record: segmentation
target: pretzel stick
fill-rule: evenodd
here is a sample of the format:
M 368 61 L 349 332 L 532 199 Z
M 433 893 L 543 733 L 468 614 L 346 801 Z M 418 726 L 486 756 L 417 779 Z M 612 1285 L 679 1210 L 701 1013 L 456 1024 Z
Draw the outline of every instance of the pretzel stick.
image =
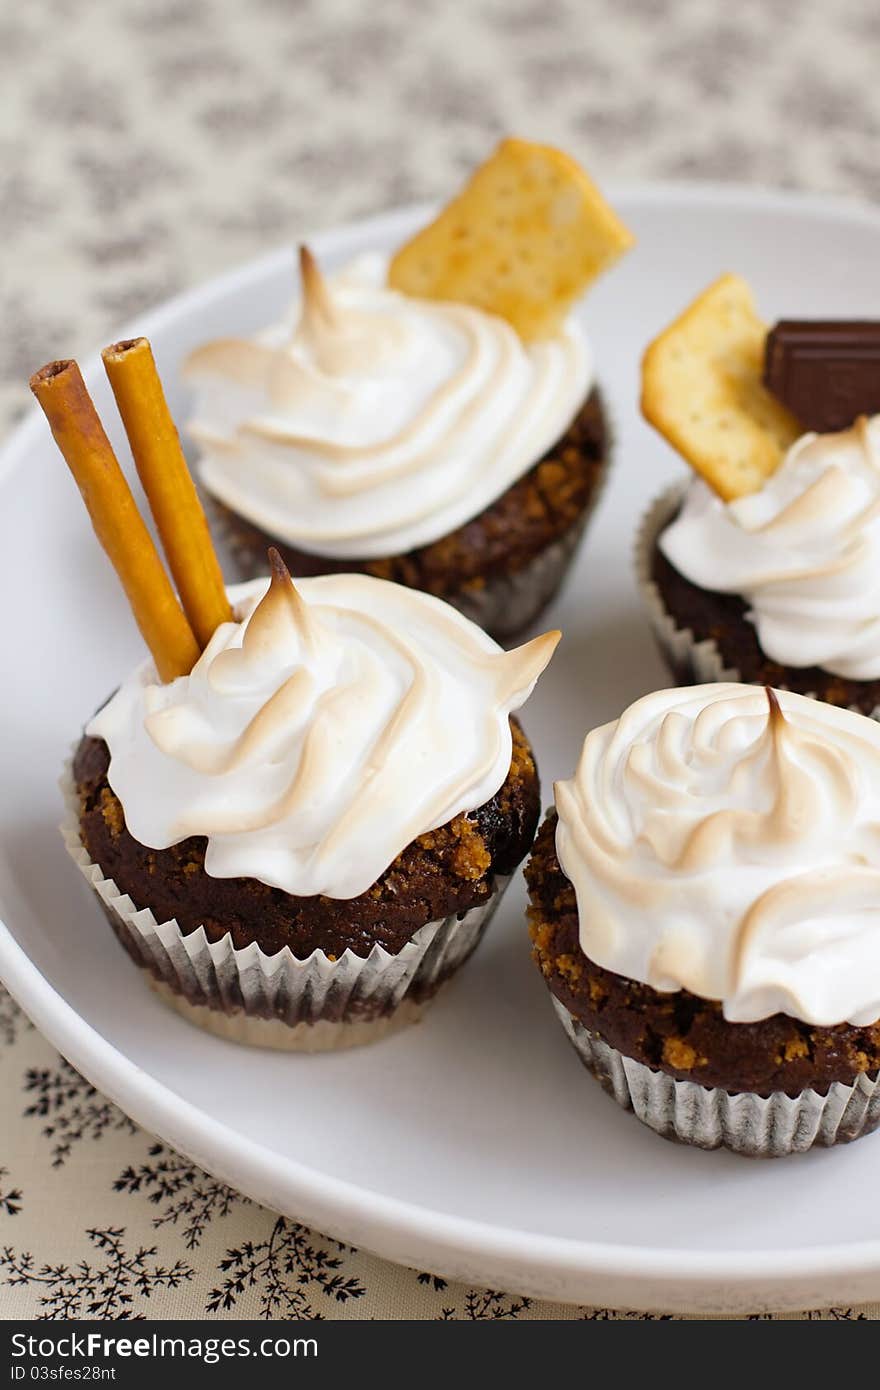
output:
M 152 539 L 146 527 L 75 362 L 62 360 L 47 364 L 30 378 L 30 387 L 46 416 L 54 438 L 78 485 L 97 536 L 114 567 L 127 596 L 136 621 L 152 655 L 161 680 L 169 681 L 190 671 L 200 655 L 198 644 L 170 583 Z
M 206 518 L 183 454 L 177 430 L 170 415 L 149 342 L 143 337 L 114 344 L 104 349 L 102 357 L 133 454 L 137 470 L 151 508 L 169 566 L 188 620 L 202 649 L 207 645 L 219 625 L 233 618 Z

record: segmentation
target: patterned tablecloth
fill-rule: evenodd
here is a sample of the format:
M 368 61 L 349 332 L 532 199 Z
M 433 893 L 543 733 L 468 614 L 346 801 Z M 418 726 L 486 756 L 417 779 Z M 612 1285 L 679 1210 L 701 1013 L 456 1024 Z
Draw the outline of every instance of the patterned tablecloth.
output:
M 24 382 L 36 364 L 111 340 L 120 321 L 187 286 L 300 233 L 414 199 L 443 196 L 501 133 L 512 130 L 557 142 L 582 156 L 601 178 L 723 179 L 880 197 L 880 87 L 875 80 L 880 11 L 861 0 L 739 0 L 381 0 L 32 0 L 0 10 L 0 245 L 0 425 L 8 429 L 28 402 Z M 498 1318 L 642 1316 L 552 1307 L 510 1293 L 464 1288 L 354 1251 L 249 1203 L 134 1126 L 49 1047 L 0 988 L 0 1317 L 130 1316 Z M 808 1316 L 880 1318 L 875 1309 L 831 1309 Z

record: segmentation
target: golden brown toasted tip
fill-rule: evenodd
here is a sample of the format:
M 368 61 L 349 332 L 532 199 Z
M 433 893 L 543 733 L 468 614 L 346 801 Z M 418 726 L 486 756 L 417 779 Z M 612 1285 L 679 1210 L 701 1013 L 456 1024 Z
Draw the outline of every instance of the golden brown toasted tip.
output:
M 562 634 L 560 630 L 550 630 L 511 650 L 503 653 L 493 659 L 502 663 L 506 673 L 505 690 L 510 694 L 522 691 L 533 685 L 549 663 L 561 638 Z
M 335 317 L 335 307 L 325 278 L 314 255 L 304 243 L 299 248 L 299 261 L 303 295 L 303 315 L 319 318 L 325 322 L 332 322 Z
M 772 725 L 777 725 L 781 722 L 785 722 L 785 716 L 780 704 L 776 691 L 769 686 L 765 686 L 764 689 L 769 708 L 769 720 Z
M 267 551 L 271 575 L 274 579 L 285 580 L 290 578 L 289 571 L 279 551 L 276 547 L 272 546 Z
M 268 551 L 271 584 L 250 618 L 244 640 L 246 646 L 250 648 L 263 644 L 270 646 L 276 641 L 275 614 L 285 613 L 306 646 L 311 648 L 316 640 L 314 623 L 308 608 L 297 588 L 279 551 L 271 546 Z

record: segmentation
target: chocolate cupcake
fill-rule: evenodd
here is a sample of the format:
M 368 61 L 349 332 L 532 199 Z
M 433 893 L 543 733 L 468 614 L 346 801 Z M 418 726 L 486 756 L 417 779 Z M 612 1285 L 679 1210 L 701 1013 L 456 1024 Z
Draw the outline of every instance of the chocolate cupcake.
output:
M 651 693 L 586 739 L 575 777 L 556 786 L 556 807 L 544 822 L 526 869 L 534 953 L 563 1026 L 584 1064 L 618 1102 L 667 1139 L 758 1156 L 774 1156 L 852 1140 L 880 1126 L 880 737 L 875 721 L 795 695 L 731 683 Z
M 32 382 L 128 595 L 151 652 L 89 723 L 64 777 L 65 842 L 125 948 L 166 1000 L 188 1019 L 226 1038 L 273 1047 L 313 1050 L 366 1042 L 413 1020 L 476 946 L 513 871 L 531 847 L 540 807 L 537 773 L 528 742 L 511 715 L 527 698 L 559 639 L 552 632 L 508 653 L 454 609 L 433 597 L 363 574 L 337 574 L 293 582 L 277 551 L 270 552 L 272 576 L 226 591 L 210 548 L 190 542 L 204 525 L 145 339 L 111 348 L 104 358 L 183 604 L 178 602 L 73 362 L 49 365 Z
M 880 704 L 880 415 L 858 417 L 847 428 L 803 433 L 784 401 L 775 400 L 760 379 L 767 330 L 755 318 L 746 319 L 745 344 L 728 324 L 720 329 L 711 321 L 727 293 L 748 296 L 747 286 L 725 276 L 652 346 L 645 358 L 645 411 L 701 475 L 659 497 L 643 522 L 637 545 L 638 580 L 660 648 L 678 682 L 734 680 L 784 688 L 878 717 Z M 688 357 L 687 333 L 681 324 L 690 317 L 700 327 L 698 371 L 720 371 L 713 390 L 714 420 L 705 412 L 705 389 L 695 389 L 688 403 L 688 373 L 673 379 L 668 362 Z M 820 387 L 824 363 L 813 352 L 812 369 Z M 723 351 L 712 334 L 727 335 Z
M 638 575 L 656 638 L 679 682 L 733 679 L 781 687 L 880 718 L 880 415 L 836 434 L 805 434 L 788 452 L 778 470 L 757 493 L 726 503 L 699 479 L 658 499 L 643 523 L 638 546 Z
M 509 714 L 527 695 L 556 643 L 553 634 L 507 654 L 447 604 L 367 576 L 329 576 L 300 581 L 296 589 L 277 555 L 272 582 L 254 581 L 230 591 L 236 620 L 221 627 L 190 674 L 160 687 L 150 662 L 135 672 L 90 723 L 74 757 L 69 790 L 68 848 L 98 895 L 122 944 L 178 1011 L 210 1030 L 241 1041 L 306 1050 L 363 1043 L 413 1020 L 478 943 L 510 875 L 531 847 L 540 806 L 536 768 L 528 742 Z
M 262 572 L 267 544 L 276 545 L 293 574 L 359 572 L 405 584 L 448 601 L 494 636 L 511 636 L 533 621 L 559 587 L 599 495 L 608 463 L 608 429 L 586 334 L 570 307 L 592 278 L 628 246 L 630 237 L 577 165 L 547 148 L 508 140 L 443 214 L 392 259 L 368 254 L 325 280 L 307 249 L 301 252 L 302 299 L 290 320 L 250 338 L 214 340 L 191 353 L 183 369 L 195 392 L 189 432 L 199 448 L 198 476 L 213 505 L 215 528 L 241 578 Z M 554 217 L 559 240 L 549 239 Z

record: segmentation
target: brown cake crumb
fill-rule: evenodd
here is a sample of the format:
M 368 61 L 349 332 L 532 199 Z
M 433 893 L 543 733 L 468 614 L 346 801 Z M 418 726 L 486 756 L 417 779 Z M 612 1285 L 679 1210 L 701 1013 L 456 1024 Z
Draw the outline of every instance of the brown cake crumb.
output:
M 529 918 L 534 957 L 552 992 L 583 1025 L 625 1055 L 658 1070 L 732 1092 L 748 1091 L 766 1095 L 779 1090 L 795 1096 L 808 1087 L 824 1094 L 834 1080 L 849 1085 L 860 1072 L 880 1072 L 880 1020 L 866 1028 L 843 1024 L 826 1028 L 808 1025 L 782 1014 L 751 1024 L 729 1023 L 724 1017 L 719 1003 L 702 999 L 688 992 L 663 993 L 597 966 L 581 951 L 575 890 L 562 871 L 555 851 L 556 812 L 551 810 L 541 827 L 525 872 L 531 899 Z
M 229 931 L 237 948 L 256 940 L 268 955 L 287 945 L 298 958 L 308 956 L 316 947 L 335 957 L 349 949 L 363 957 L 378 943 L 395 955 L 422 925 L 485 903 L 494 891 L 495 876 L 511 874 L 529 850 L 540 813 L 539 779 L 530 746 L 517 720 L 511 719 L 513 756 L 507 780 L 492 799 L 474 812 L 463 815 L 409 845 L 371 888 L 355 899 L 336 900 L 323 896 L 299 898 L 249 878 L 219 879 L 204 872 L 205 838 L 195 836 L 165 850 L 153 851 L 137 843 L 126 829 L 122 807 L 106 781 L 110 755 L 104 741 L 83 737 L 74 760 L 74 778 L 80 800 L 80 834 L 91 857 L 137 905 L 149 906 L 160 921 L 176 918 L 185 935 L 204 925 L 208 939 L 218 940 Z
M 576 955 L 561 954 L 556 957 L 556 967 L 560 974 L 573 985 L 577 984 L 583 972 L 583 965 Z
M 452 823 L 452 831 L 459 841 L 451 856 L 451 869 L 460 878 L 472 881 L 482 878 L 491 865 L 491 854 L 487 847 L 477 826 L 465 816 L 461 816 Z
M 792 1061 L 799 1058 L 804 1058 L 809 1056 L 809 1046 L 803 1037 L 795 1036 L 786 1041 L 783 1050 L 783 1057 L 785 1061 Z
M 122 832 L 125 826 L 124 817 L 120 803 L 108 787 L 101 790 L 100 801 L 100 809 L 104 822 L 113 838 L 117 838 Z
M 693 1046 L 680 1037 L 672 1036 L 665 1039 L 663 1045 L 662 1058 L 669 1068 L 682 1072 L 692 1071 L 696 1066 L 705 1066 L 708 1059 L 699 1057 Z

